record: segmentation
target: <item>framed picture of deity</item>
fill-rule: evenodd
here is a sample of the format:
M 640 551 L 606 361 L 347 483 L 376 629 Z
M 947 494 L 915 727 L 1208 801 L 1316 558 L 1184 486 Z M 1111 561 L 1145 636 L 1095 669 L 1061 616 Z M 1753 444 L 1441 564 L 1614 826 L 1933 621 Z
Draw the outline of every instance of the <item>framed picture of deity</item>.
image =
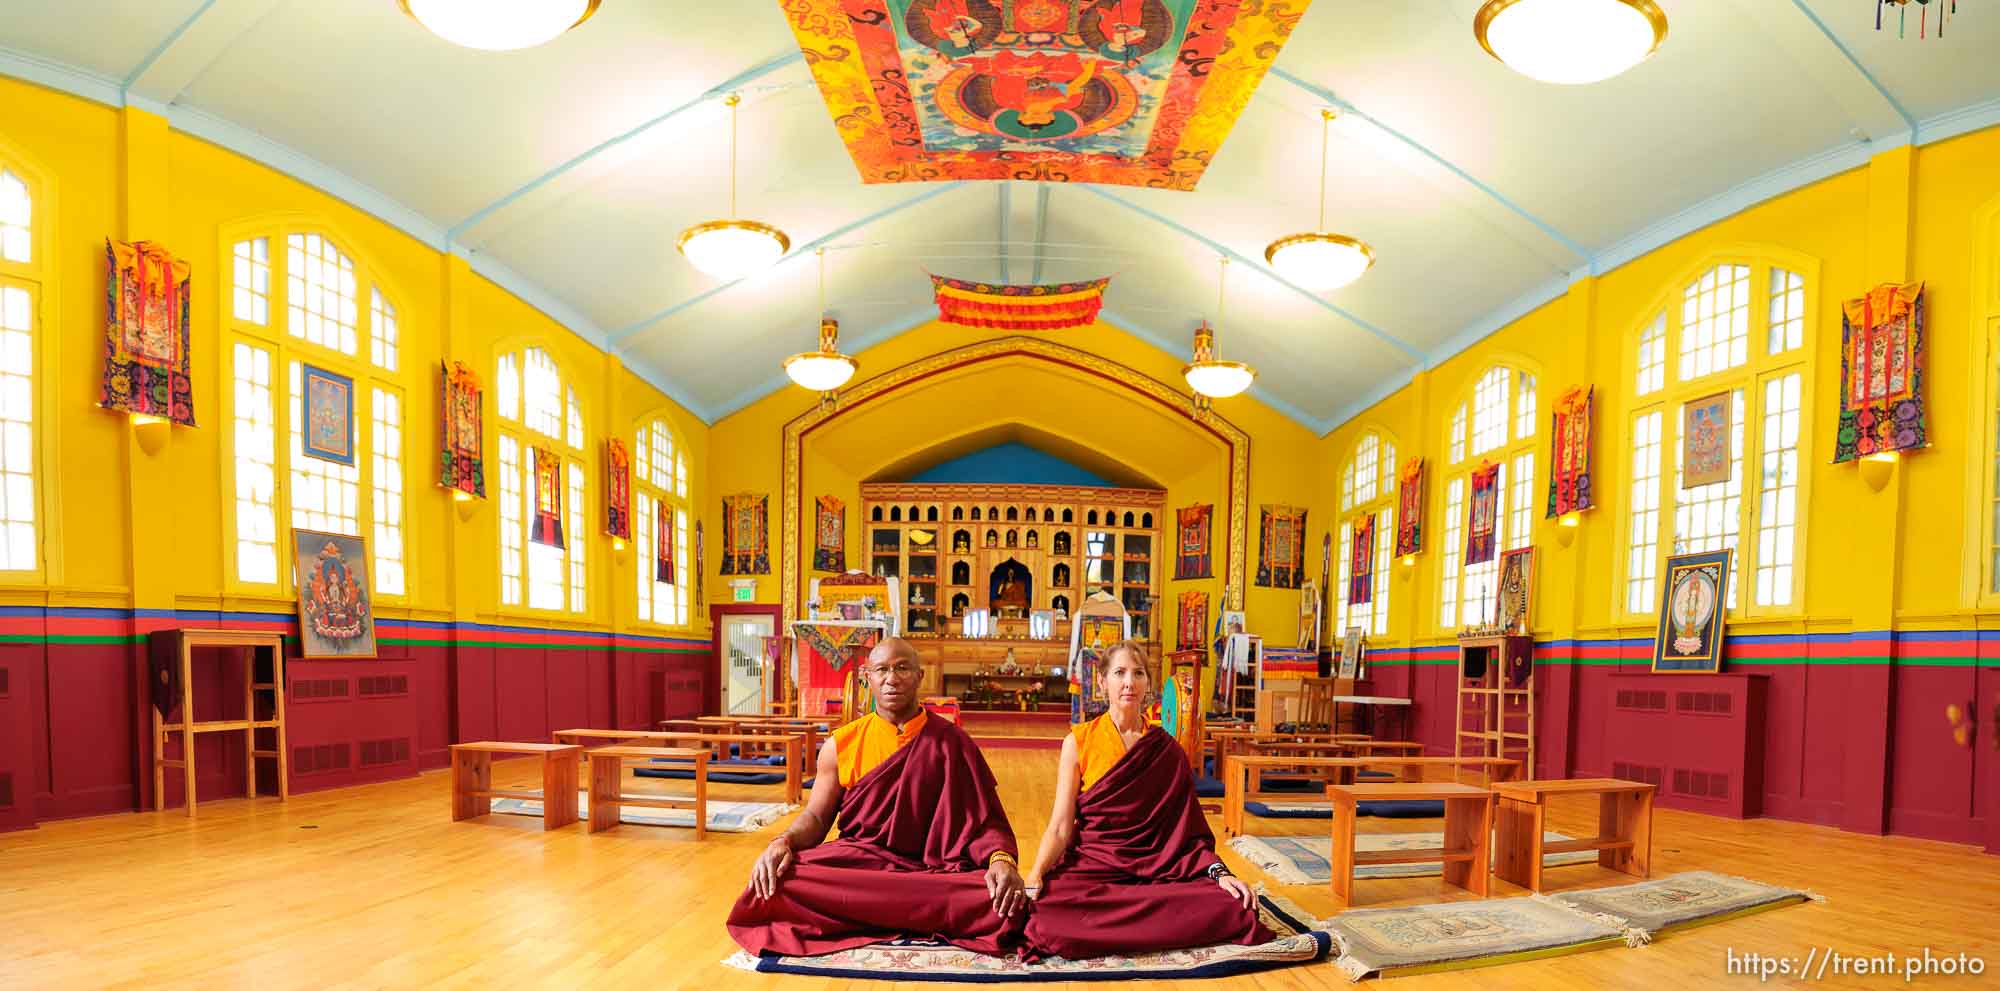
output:
M 293 533 L 295 572 L 303 658 L 375 658 L 377 651 L 365 541 L 362 537 L 295 529 Z
M 1653 673 L 1698 673 L 1711 674 L 1719 672 L 1723 646 L 1731 551 L 1723 550 L 1668 557 L 1652 666 Z
M 350 466 L 356 464 L 354 389 L 352 378 L 301 362 L 302 386 L 302 449 L 306 456 Z

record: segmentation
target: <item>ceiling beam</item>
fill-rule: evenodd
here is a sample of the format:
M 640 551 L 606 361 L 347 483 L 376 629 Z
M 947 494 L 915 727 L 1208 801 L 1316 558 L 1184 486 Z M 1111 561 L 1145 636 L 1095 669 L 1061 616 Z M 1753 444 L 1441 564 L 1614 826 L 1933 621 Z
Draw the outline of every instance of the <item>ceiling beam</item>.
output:
M 1237 262 L 1258 272 L 1388 344 L 1406 357 L 1415 367 L 1424 367 L 1424 353 L 1413 345 L 1315 293 L 1285 279 L 1262 262 L 1244 255 L 1162 214 L 1127 200 L 1096 185 L 1083 185 L 1084 190 L 1148 218 Z
M 1855 54 L 1846 46 L 1808 5 L 1804 0 L 1792 0 L 1793 4 L 1845 58 L 1855 71 L 1872 86 L 1895 111 L 1909 130 L 1909 143 L 1917 144 L 1919 123 L 1901 102 L 1866 68 Z
M 766 273 L 805 256 L 841 237 L 949 191 L 964 186 L 965 182 L 951 182 L 934 186 L 914 196 L 838 227 L 811 241 L 799 246 L 776 262 Z M 747 280 L 739 279 L 720 284 L 608 334 L 607 342 L 616 344 L 677 313 L 695 306 Z
M 128 95 L 133 87 L 157 61 L 215 5 L 218 0 L 203 0 L 200 6 L 174 29 L 171 33 L 150 51 L 142 60 L 120 83 L 121 95 Z
M 1045 240 L 1051 187 L 1045 180 L 1037 183 L 1037 195 L 1034 241 L 1034 259 L 1031 280 L 1032 284 L 1040 284 L 1042 280 L 1045 255 Z
M 1504 208 L 1527 222 L 1588 264 L 1592 261 L 1592 254 L 1582 245 L 1483 181 L 1428 147 L 1343 99 L 1328 88 L 1301 78 L 1275 65 L 1269 70 L 1270 74 L 1335 107 L 1343 113 L 1355 116 L 1370 123 L 1388 135 L 1457 176 Z
M 757 79 L 803 60 L 803 53 L 795 49 L 759 63 L 718 84 L 692 100 L 656 116 L 623 133 L 608 139 L 573 157 L 470 215 L 447 231 L 447 239 L 455 244 L 469 230 L 503 208 L 568 173 L 600 154 L 637 137 L 668 120 L 720 98 Z

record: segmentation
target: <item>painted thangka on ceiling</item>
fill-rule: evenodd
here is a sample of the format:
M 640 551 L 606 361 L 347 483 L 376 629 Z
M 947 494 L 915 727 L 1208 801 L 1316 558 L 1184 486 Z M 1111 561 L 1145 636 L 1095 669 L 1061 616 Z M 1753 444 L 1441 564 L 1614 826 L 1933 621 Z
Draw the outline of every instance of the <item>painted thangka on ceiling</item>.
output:
M 1117 184 L 1192 191 L 1310 1 L 1244 4 L 1241 0 L 784 0 L 782 6 L 864 183 L 1004 179 Z

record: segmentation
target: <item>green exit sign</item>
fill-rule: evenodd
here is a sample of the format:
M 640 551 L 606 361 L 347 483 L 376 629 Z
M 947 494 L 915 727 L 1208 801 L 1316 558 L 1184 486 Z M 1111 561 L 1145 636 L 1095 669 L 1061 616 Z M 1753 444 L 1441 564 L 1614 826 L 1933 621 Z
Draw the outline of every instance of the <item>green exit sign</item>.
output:
M 733 601 L 738 602 L 753 602 L 755 598 L 755 586 L 740 586 L 733 589 Z

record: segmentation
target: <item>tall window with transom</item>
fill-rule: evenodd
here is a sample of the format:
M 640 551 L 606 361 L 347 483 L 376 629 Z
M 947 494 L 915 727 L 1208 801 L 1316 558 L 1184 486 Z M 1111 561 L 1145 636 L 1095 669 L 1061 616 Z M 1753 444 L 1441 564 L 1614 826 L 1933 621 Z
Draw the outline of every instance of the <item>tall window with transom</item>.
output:
M 575 388 L 565 380 L 558 365 L 545 349 L 531 346 L 501 354 L 496 361 L 494 385 L 498 415 L 500 605 L 581 615 L 588 612 L 586 555 L 594 517 L 588 510 L 583 417 Z M 546 524 L 538 520 L 538 509 L 553 513 L 560 526 L 561 546 L 535 536 L 539 528 L 548 537 Z M 549 461 L 554 474 L 542 478 L 539 462 Z
M 1338 637 L 1355 625 L 1371 636 L 1387 636 L 1390 586 L 1388 571 L 1394 540 L 1395 491 L 1397 472 L 1397 454 L 1395 441 L 1372 429 L 1362 435 L 1349 459 L 1342 465 L 1340 479 L 1340 512 L 1337 517 L 1338 581 L 1330 591 L 1336 615 L 1330 635 Z M 1355 523 L 1364 518 L 1373 518 L 1373 532 L 1367 552 L 1372 575 L 1369 602 L 1350 605 L 1350 592 L 1353 576 Z
M 40 432 L 36 362 L 40 335 L 40 306 L 49 263 L 39 243 L 46 244 L 50 217 L 37 214 L 37 187 L 30 182 L 29 173 L 0 158 L 0 572 L 15 580 L 36 580 L 44 574 L 40 542 L 43 527 L 37 439 Z
M 634 535 L 638 551 L 635 555 L 638 620 L 673 627 L 688 627 L 692 582 L 700 579 L 689 570 L 690 495 L 685 451 L 664 419 L 649 419 L 637 429 L 634 450 Z M 671 555 L 670 581 L 661 581 L 661 555 Z M 671 530 L 662 534 L 661 507 L 669 510 Z
M 1447 630 L 1492 622 L 1497 594 L 1499 552 L 1528 546 L 1537 504 L 1534 491 L 1536 439 L 1538 435 L 1537 379 L 1533 373 L 1501 363 L 1486 368 L 1451 413 L 1445 445 L 1448 455 L 1441 477 L 1444 507 L 1442 531 L 1439 626 Z M 1465 564 L 1473 474 L 1486 464 L 1496 464 L 1495 552 L 1491 560 Z

